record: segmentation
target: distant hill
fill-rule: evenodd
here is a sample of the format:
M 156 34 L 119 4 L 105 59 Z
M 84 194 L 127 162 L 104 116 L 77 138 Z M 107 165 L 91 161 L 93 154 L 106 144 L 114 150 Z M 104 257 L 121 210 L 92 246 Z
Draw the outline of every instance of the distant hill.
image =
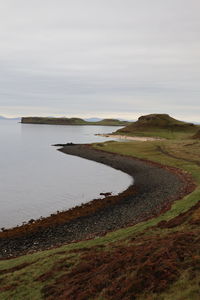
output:
M 87 121 L 83 119 L 79 118 L 63 118 L 43 117 L 22 117 L 21 119 L 21 123 L 30 124 L 40 124 L 59 125 L 89 125 L 114 126 L 125 126 L 129 124 L 131 123 L 127 121 L 122 121 L 115 119 L 105 119 L 98 121 Z
M 0 120 L 20 120 L 22 118 L 9 118 L 2 116 L 0 116 Z
M 174 138 L 182 135 L 188 134 L 188 135 L 196 132 L 199 126 L 192 123 L 189 123 L 177 120 L 173 118 L 167 114 L 151 114 L 143 116 L 142 116 L 135 122 L 134 122 L 123 128 L 118 130 L 116 133 L 118 134 L 137 135 L 156 136 L 168 138 Z
M 131 123 L 128 121 L 123 121 L 116 119 L 104 119 L 102 120 L 97 122 L 99 126 L 100 125 L 111 125 L 115 124 L 121 126 L 127 125 Z
M 96 122 L 104 120 L 101 118 L 88 118 L 83 120 L 90 122 Z M 116 119 L 119 121 L 127 122 L 130 123 L 136 121 L 134 120 L 120 119 Z M 117 120 L 115 119 L 103 119 L 106 120 Z
M 84 121 L 91 122 L 97 122 L 102 120 L 102 118 L 88 118 L 83 120 L 86 120 Z

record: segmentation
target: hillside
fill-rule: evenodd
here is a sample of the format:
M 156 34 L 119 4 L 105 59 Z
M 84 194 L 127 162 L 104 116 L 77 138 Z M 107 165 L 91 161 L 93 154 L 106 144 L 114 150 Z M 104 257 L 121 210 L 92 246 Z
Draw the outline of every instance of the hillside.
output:
M 189 137 L 196 132 L 199 127 L 198 125 L 194 125 L 193 123 L 189 123 L 177 120 L 171 117 L 167 114 L 152 114 L 148 115 L 142 116 L 135 122 L 134 122 L 123 128 L 118 130 L 116 133 L 119 134 L 133 135 L 146 136 L 154 136 L 168 138 L 180 138 L 188 136 Z
M 112 126 L 125 126 L 128 124 L 130 124 L 130 122 L 126 121 L 122 121 L 115 119 L 105 119 L 98 121 L 87 121 L 83 119 L 79 118 L 63 118 L 43 117 L 22 117 L 21 119 L 21 123 L 28 124 L 39 124 L 58 125 L 89 125 Z

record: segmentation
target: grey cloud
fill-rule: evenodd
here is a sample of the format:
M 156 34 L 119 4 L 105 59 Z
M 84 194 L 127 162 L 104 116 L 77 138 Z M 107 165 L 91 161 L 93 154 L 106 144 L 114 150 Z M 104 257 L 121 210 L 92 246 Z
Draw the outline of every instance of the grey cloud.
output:
M 0 114 L 31 114 L 35 112 L 43 114 L 72 114 L 83 115 L 93 114 L 97 115 L 96 111 L 113 116 L 118 114 L 122 117 L 131 114 L 148 113 L 156 110 L 191 118 L 198 117 L 200 88 L 199 84 L 200 76 L 199 38 L 200 26 L 199 14 L 200 4 L 198 0 L 166 0 L 111 0 L 107 1 L 91 0 L 69 0 L 17 1 L 7 0 L 0 3 Z

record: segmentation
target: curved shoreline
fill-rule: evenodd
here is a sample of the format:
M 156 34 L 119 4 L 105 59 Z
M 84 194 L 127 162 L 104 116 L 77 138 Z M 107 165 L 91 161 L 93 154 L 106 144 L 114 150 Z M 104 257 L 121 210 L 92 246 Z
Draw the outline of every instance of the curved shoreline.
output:
M 130 187 L 125 191 L 116 196 L 110 196 L 103 199 L 97 199 L 68 211 L 59 213 L 23 226 L 14 228 L 10 230 L 0 233 L 0 258 L 10 257 L 24 254 L 30 252 L 46 249 L 67 243 L 95 237 L 120 228 L 140 222 L 155 216 L 168 209 L 173 201 L 181 198 L 193 190 L 195 186 L 190 176 L 178 169 L 139 159 L 94 149 L 89 145 L 69 145 L 58 150 L 64 153 L 81 157 L 105 164 L 122 171 L 134 177 L 134 185 Z

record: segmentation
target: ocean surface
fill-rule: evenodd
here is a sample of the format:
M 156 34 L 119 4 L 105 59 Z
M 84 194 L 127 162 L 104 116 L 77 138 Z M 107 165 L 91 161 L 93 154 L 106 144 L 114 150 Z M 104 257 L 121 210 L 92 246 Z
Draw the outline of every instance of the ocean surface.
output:
M 132 182 L 132 178 L 128 175 L 122 172 L 101 164 L 84 159 L 64 154 L 56 150 L 56 147 L 51 147 L 52 144 L 69 142 L 78 143 L 84 143 L 99 142 L 109 140 L 99 136 L 95 136 L 95 133 L 109 133 L 114 131 L 120 127 L 104 126 L 75 126 L 43 125 L 21 124 L 16 121 L 10 121 L 0 120 L 0 140 L 1 144 L 0 149 L 0 227 L 9 228 L 23 223 L 29 220 L 47 216 L 57 211 L 65 210 L 89 201 L 95 198 L 101 198 L 100 192 L 112 192 L 112 194 L 117 194 L 127 188 Z

